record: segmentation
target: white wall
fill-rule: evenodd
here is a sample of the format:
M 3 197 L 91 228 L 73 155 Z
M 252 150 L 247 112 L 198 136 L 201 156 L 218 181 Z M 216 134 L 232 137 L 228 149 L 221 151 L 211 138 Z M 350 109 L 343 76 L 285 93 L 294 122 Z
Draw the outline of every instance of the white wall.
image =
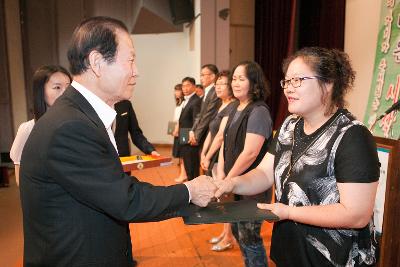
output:
M 147 34 L 133 35 L 133 40 L 136 51 L 139 76 L 133 96 L 132 101 L 141 128 L 150 142 L 157 144 L 172 144 L 173 138 L 166 134 L 168 121 L 172 119 L 175 106 L 174 95 L 174 86 L 187 76 L 194 77 L 199 83 L 200 63 L 200 24 L 198 18 L 193 27 L 194 33 L 189 34 L 189 29 L 185 28 L 183 33 Z M 194 46 L 192 50 L 190 48 L 190 38 L 194 38 Z M 199 10 L 197 2 L 195 10 Z
M 219 11 L 230 8 L 230 0 L 208 0 L 206 1 L 200 1 L 201 5 L 201 49 L 200 53 L 201 61 L 201 65 L 208 64 L 215 64 L 219 70 L 225 70 L 230 68 L 230 42 L 229 35 L 230 37 L 231 10 L 226 20 L 219 17 Z
M 361 121 L 363 121 L 368 99 L 373 73 L 376 46 L 377 44 L 378 30 L 380 15 L 381 2 L 386 0 L 346 0 L 345 42 L 344 49 L 349 55 L 356 73 L 355 87 L 348 95 L 346 99 L 348 103 L 348 109 Z
M 174 108 L 173 89 L 174 85 L 180 82 L 184 76 L 193 76 L 198 82 L 201 63 L 200 42 L 200 25 L 202 15 L 195 22 L 192 37 L 187 29 L 182 33 L 134 35 L 133 38 L 138 57 L 139 77 L 132 101 L 141 127 L 146 137 L 152 142 L 158 144 L 172 144 L 172 138 L 166 134 L 167 123 L 172 117 Z M 346 7 L 345 42 L 345 50 L 349 55 L 352 61 L 353 67 L 357 73 L 354 89 L 347 95 L 348 108 L 358 119 L 363 120 L 369 94 L 370 86 L 372 79 L 381 3 L 382 0 L 347 0 Z M 200 1 L 195 1 L 195 15 L 200 9 Z M 190 38 L 194 38 L 194 49 L 190 51 Z
M 231 0 L 230 5 L 231 10 L 230 17 L 230 62 L 230 70 L 240 62 L 244 60 L 254 60 L 255 24 L 255 0 Z

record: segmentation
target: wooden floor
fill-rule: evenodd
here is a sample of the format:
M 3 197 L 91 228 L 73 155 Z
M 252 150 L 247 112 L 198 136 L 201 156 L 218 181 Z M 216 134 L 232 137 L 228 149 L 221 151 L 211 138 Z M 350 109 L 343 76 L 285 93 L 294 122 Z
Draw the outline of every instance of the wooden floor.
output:
M 4 188 L 0 188 L 0 266 L 8 267 L 21 266 L 23 251 L 22 215 L 19 196 L 19 191 L 14 179 L 13 171 L 10 170 L 10 187 Z
M 215 266 L 228 267 L 243 266 L 243 260 L 237 244 L 235 244 L 233 249 L 223 252 L 214 252 L 210 250 L 210 245 L 207 241 L 213 236 L 218 235 L 222 229 L 222 225 L 211 225 L 185 226 L 181 218 L 174 218 L 163 222 L 134 224 L 130 225 L 131 234 L 133 241 L 133 255 L 139 263 L 139 267 L 168 266 L 191 266 L 195 267 L 206 266 Z M 0 199 L 8 198 L 7 205 L 0 205 L 0 266 L 12 266 L 10 267 L 22 266 L 22 234 L 20 205 L 18 197 L 18 190 L 13 182 L 12 187 L 0 190 Z M 178 168 L 175 164 L 166 167 L 147 169 L 132 173 L 141 180 L 152 183 L 156 185 L 169 185 L 174 184 L 174 179 L 178 174 Z M 262 234 L 268 255 L 270 246 L 271 228 L 272 224 L 264 223 L 262 230 Z M 164 155 L 170 155 L 169 150 L 160 147 L 159 151 Z M 271 262 L 269 261 L 269 266 L 276 266 Z
M 210 250 L 210 245 L 208 241 L 210 237 L 219 235 L 223 225 L 207 225 L 185 226 L 181 218 L 177 218 L 157 223 L 131 224 L 131 234 L 133 237 L 133 254 L 142 267 L 151 266 L 236 266 L 243 266 L 243 261 L 237 244 L 230 250 L 223 252 L 214 252 Z M 169 166 L 171 167 L 155 168 L 134 172 L 134 175 L 141 180 L 150 182 L 159 185 L 169 185 L 174 184 L 174 178 L 177 177 L 177 166 Z M 265 222 L 262 229 L 262 234 L 267 251 L 269 253 L 271 232 L 271 224 Z M 270 261 L 270 267 L 274 265 Z

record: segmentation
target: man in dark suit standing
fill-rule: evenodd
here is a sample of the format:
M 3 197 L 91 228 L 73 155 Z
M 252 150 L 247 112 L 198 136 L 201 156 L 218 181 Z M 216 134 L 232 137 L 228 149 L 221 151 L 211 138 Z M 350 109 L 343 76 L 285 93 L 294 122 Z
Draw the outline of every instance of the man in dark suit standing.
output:
M 74 79 L 70 86 L 41 119 L 37 121 L 27 141 L 22 155 L 20 188 L 24 231 L 24 266 L 114 266 L 129 267 L 133 265 L 129 247 L 129 234 L 126 230 L 128 222 L 157 220 L 171 216 L 176 216 L 180 209 L 187 206 L 190 201 L 201 206 L 207 205 L 215 190 L 215 186 L 204 176 L 183 184 L 165 187 L 148 184 L 126 175 L 119 160 L 111 125 L 116 115 L 112 107 L 117 102 L 131 97 L 136 81 L 137 71 L 133 43 L 126 26 L 120 21 L 105 17 L 94 17 L 83 21 L 74 31 L 68 52 L 68 58 Z
M 133 144 L 138 148 L 144 153 L 153 155 L 158 156 L 160 155 L 153 146 L 147 139 L 144 135 L 139 125 L 134 109 L 133 109 L 131 101 L 127 100 L 123 100 L 114 104 L 114 108 L 116 112 L 116 117 L 114 127 L 114 134 L 118 150 L 119 156 L 127 156 L 131 155 L 128 135 L 129 133 Z
M 191 131 L 190 132 L 190 144 L 193 146 L 198 146 L 201 148 L 204 142 L 208 132 L 209 123 L 215 116 L 218 110 L 218 108 L 221 104 L 221 100 L 216 96 L 214 83 L 215 83 L 216 76 L 218 73 L 218 69 L 215 65 L 211 64 L 207 64 L 202 66 L 200 76 L 201 83 L 204 89 L 204 95 L 202 98 L 201 108 L 199 113 L 197 115 Z
M 184 95 L 184 100 L 182 104 L 182 109 L 178 124 L 179 128 L 180 141 L 182 141 L 182 135 L 185 130 L 189 131 L 193 126 L 196 117 L 200 110 L 201 100 L 196 94 L 195 91 L 196 90 L 195 79 L 191 77 L 185 77 L 182 81 L 182 91 Z M 194 146 L 190 144 L 185 142 L 183 143 L 181 142 L 180 151 L 182 157 L 188 180 L 192 180 L 199 175 L 200 162 L 199 155 L 199 151 L 198 146 Z M 184 182 L 178 178 L 174 181 L 179 182 Z M 187 142 L 189 139 L 187 135 Z
M 202 100 L 202 98 L 204 95 L 204 88 L 202 84 L 196 84 L 196 95 L 198 95 Z
M 143 153 L 157 156 L 161 155 L 156 151 L 154 147 L 147 139 L 144 135 L 140 127 L 134 110 L 132 104 L 130 100 L 124 100 L 117 102 L 114 106 L 116 113 L 116 117 L 113 124 L 113 130 L 118 151 L 119 157 L 127 156 L 131 155 L 129 138 L 127 137 L 129 133 L 132 141 Z M 134 267 L 137 265 L 137 261 L 132 257 Z M 128 225 L 127 230 L 130 235 L 130 230 Z M 129 252 L 131 252 L 131 244 L 129 249 L 128 247 Z M 130 172 L 126 172 L 126 174 L 130 175 Z

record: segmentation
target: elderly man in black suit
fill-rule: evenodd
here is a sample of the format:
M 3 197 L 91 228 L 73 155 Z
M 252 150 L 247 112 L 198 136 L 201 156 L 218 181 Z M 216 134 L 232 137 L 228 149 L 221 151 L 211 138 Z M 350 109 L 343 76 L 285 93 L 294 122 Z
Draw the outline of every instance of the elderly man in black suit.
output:
M 221 104 L 221 100 L 216 96 L 214 83 L 215 83 L 216 76 L 218 73 L 218 69 L 215 65 L 211 64 L 207 64 L 202 66 L 200 76 L 201 83 L 204 89 L 204 95 L 202 98 L 201 107 L 200 111 L 197 115 L 195 121 L 189 134 L 190 140 L 190 144 L 193 146 L 197 146 L 202 147 L 208 132 L 209 126 L 210 121 L 214 118 L 218 110 L 218 108 Z
M 110 266 L 129 267 L 133 265 L 129 245 L 129 234 L 126 230 L 128 222 L 157 220 L 178 215 L 180 209 L 187 207 L 190 201 L 201 206 L 207 205 L 216 190 L 215 185 L 203 176 L 187 183 L 165 187 L 157 186 L 142 182 L 124 173 L 118 155 L 111 125 L 115 117 L 115 112 L 112 107 L 116 102 L 130 98 L 136 82 L 137 70 L 135 60 L 135 51 L 131 37 L 125 25 L 120 21 L 106 17 L 94 17 L 83 21 L 74 31 L 68 52 L 68 58 L 74 79 L 71 85 L 46 113 L 35 125 L 27 141 L 22 155 L 20 188 L 23 216 L 24 238 L 24 266 Z
M 120 157 L 132 155 L 131 154 L 129 138 L 129 133 L 132 141 L 143 153 L 158 156 L 160 155 L 153 146 L 147 139 L 144 135 L 140 127 L 134 110 L 132 104 L 130 100 L 124 100 L 117 102 L 114 106 L 116 113 L 116 117 L 113 124 L 113 130 L 118 151 Z M 137 262 L 132 256 L 133 264 L 135 267 L 137 264 Z M 127 227 L 127 231 L 130 231 L 129 227 Z M 130 172 L 125 172 L 129 175 L 130 175 Z M 129 253 L 131 250 L 129 248 Z

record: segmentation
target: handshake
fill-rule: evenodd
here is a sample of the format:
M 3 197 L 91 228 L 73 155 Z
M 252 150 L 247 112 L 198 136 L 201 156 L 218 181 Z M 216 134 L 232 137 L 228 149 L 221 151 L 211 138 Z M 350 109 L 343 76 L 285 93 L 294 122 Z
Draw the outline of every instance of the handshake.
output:
M 225 193 L 232 192 L 233 188 L 233 184 L 231 180 L 225 181 L 227 180 L 216 180 L 209 176 L 202 175 L 194 179 L 185 183 L 189 191 L 192 203 L 201 207 L 207 206 L 210 201 L 216 198 L 218 198 Z

